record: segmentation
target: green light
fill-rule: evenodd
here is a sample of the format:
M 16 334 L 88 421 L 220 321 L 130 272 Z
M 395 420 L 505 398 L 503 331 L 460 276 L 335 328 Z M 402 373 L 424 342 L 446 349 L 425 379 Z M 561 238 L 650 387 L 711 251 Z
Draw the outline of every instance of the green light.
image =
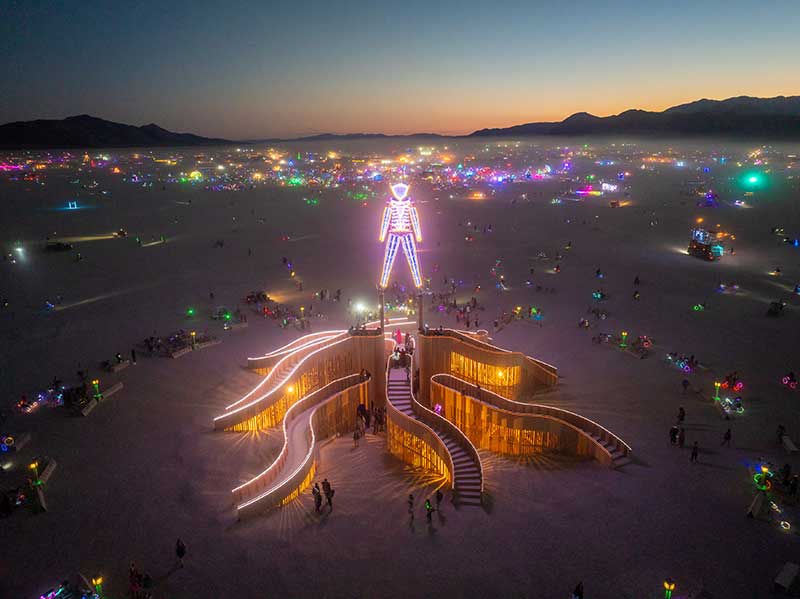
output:
M 232 316 L 230 312 L 226 312 L 224 315 L 224 319 L 227 320 L 231 320 Z
M 193 317 L 195 314 L 195 310 L 193 307 L 189 307 L 186 312 L 187 316 L 189 317 Z
M 764 174 L 760 172 L 752 172 L 743 174 L 740 180 L 742 185 L 746 187 L 752 188 L 761 187 L 766 183 Z
M 286 182 L 290 186 L 300 186 L 305 184 L 305 182 L 303 178 L 295 176 L 293 176 Z

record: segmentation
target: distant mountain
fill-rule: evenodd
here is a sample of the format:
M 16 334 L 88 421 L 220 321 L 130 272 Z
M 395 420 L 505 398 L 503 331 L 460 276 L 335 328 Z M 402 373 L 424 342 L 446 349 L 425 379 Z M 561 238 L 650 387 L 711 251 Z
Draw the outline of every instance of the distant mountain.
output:
M 227 140 L 207 138 L 187 133 L 175 133 L 162 128 L 154 124 L 150 124 L 139 127 L 114 122 L 87 115 L 78 115 L 59 120 L 41 120 L 13 122 L 0 126 L 0 148 L 88 148 L 121 147 L 178 146 L 192 146 L 233 143 Z
M 240 142 L 202 137 L 187 133 L 175 133 L 153 124 L 138 127 L 109 121 L 87 115 L 69 117 L 62 120 L 41 120 L 17 122 L 0 125 L 0 148 L 88 148 L 111 147 L 188 146 L 240 143 L 275 143 L 317 141 L 342 141 L 364 139 L 431 139 L 494 137 L 519 137 L 540 135 L 567 136 L 589 135 L 626 136 L 718 136 L 800 140 L 800 96 L 765 98 L 742 96 L 719 101 L 703 99 L 657 112 L 631 109 L 614 116 L 600 117 L 584 112 L 574 114 L 559 122 L 535 122 L 503 128 L 482 129 L 465 136 L 450 136 L 431 133 L 418 133 L 410 135 L 388 135 L 380 133 L 322 134 L 288 139 L 284 138 L 263 139 Z
M 506 128 L 484 129 L 472 133 L 466 137 L 549 135 L 589 135 L 724 136 L 787 139 L 800 139 L 800 96 L 761 98 L 742 96 L 719 101 L 704 99 L 670 108 L 661 112 L 630 110 L 610 117 L 599 117 L 583 112 L 574 114 L 560 122 L 552 123 L 529 123 Z
M 267 143 L 290 142 L 325 141 L 341 141 L 365 139 L 391 139 L 422 138 L 437 139 L 451 137 L 449 136 L 432 133 L 418 133 L 403 135 L 394 135 L 379 133 L 353 133 L 345 134 L 323 133 L 309 136 L 290 138 L 275 138 L 254 140 L 250 140 L 250 143 Z

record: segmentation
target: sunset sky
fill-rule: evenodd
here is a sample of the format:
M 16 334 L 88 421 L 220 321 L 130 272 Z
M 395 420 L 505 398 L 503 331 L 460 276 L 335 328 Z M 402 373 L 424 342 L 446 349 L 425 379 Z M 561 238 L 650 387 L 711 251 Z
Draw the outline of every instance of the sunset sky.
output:
M 0 11 L 0 122 L 86 113 L 131 124 L 155 123 L 173 130 L 237 139 L 303 135 L 324 132 L 463 133 L 482 128 L 559 119 L 581 110 L 604 116 L 630 108 L 659 109 L 704 97 L 720 99 L 737 95 L 771 96 L 800 94 L 800 7 L 796 0 L 755 1 L 587 2 L 479 2 L 475 0 L 452 2 L 230 2 L 193 1 L 112 3 L 62 2 L 3 2 Z

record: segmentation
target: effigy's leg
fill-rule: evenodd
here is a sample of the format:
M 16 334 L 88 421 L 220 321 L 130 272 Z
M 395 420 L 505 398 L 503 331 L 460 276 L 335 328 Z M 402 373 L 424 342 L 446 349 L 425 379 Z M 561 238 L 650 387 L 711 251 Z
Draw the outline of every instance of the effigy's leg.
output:
M 403 235 L 402 243 L 403 241 L 403 247 L 415 285 L 419 289 L 422 285 L 419 264 L 414 240 L 411 234 Z
M 399 242 L 398 236 L 394 234 L 389 234 L 386 245 L 383 267 L 380 283 L 380 288 L 386 288 L 388 284 L 388 280 L 395 260 Z

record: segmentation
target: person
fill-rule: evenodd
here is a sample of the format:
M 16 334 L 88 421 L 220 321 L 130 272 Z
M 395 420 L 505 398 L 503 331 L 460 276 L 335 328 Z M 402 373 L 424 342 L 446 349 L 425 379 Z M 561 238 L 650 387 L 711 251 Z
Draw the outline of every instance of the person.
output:
M 679 431 L 678 438 L 678 445 L 681 450 L 684 446 L 685 440 L 685 430 L 682 426 Z
M 134 562 L 131 562 L 129 569 L 129 586 L 132 598 L 139 598 L 142 588 L 141 581 L 142 576 Z
M 730 428 L 728 428 L 724 434 L 723 439 L 721 446 L 727 445 L 729 448 L 731 445 L 732 434 Z
M 121 364 L 123 361 L 122 354 L 118 352 L 117 351 L 116 357 L 115 355 L 118 364 Z
M 690 463 L 694 463 L 698 461 L 699 448 L 698 443 L 696 440 L 693 445 L 690 459 Z
M 640 298 L 640 292 L 637 290 L 635 290 L 633 294 L 633 299 L 638 301 Z
M 688 380 L 689 379 L 683 379 L 682 383 L 683 393 L 686 394 L 690 384 Z
M 135 348 L 132 348 L 131 351 L 131 358 L 132 364 L 136 365 L 137 362 L 136 357 L 136 353 Z
M 780 471 L 781 477 L 781 484 L 788 485 L 791 479 L 791 466 L 789 463 L 785 463 L 783 467 L 782 467 Z
M 358 448 L 359 446 L 360 430 L 357 426 L 353 433 L 353 438 L 354 448 Z
M 780 424 L 777 429 L 777 440 L 779 444 L 783 444 L 783 437 L 785 434 L 785 429 L 784 425 Z
M 408 512 L 411 517 L 412 521 L 414 518 L 414 498 L 413 494 L 409 494 L 407 502 L 408 506 Z
M 671 445 L 675 445 L 677 441 L 679 430 L 677 426 L 673 425 L 670 429 L 669 433 Z
M 329 482 L 328 482 L 326 478 L 323 482 L 323 486 L 324 492 L 326 498 L 327 504 L 332 512 L 332 501 L 335 491 L 331 486 Z
M 175 551 L 176 554 L 178 567 L 182 568 L 184 564 L 183 563 L 183 559 L 186 554 L 187 549 L 185 544 L 179 537 L 176 542 Z
M 440 508 L 440 505 L 443 498 L 443 494 L 441 490 L 442 489 L 437 489 L 435 497 L 436 497 L 436 506 L 437 512 Z
M 633 285 L 638 287 L 640 283 L 640 279 L 638 275 L 636 275 L 634 279 Z
M 573 591 L 573 599 L 583 599 L 584 595 L 583 583 L 581 582 L 580 581 Z
M 431 503 L 430 498 L 429 498 L 425 500 L 426 517 L 429 523 L 433 522 L 432 521 L 432 514 L 434 510 Z
M 684 407 L 680 405 L 678 412 L 678 420 L 679 424 L 684 422 L 686 413 Z
M 315 510 L 318 514 L 321 510 L 322 500 L 322 495 L 319 486 L 319 484 L 315 482 L 314 486 L 312 489 L 312 493 L 314 501 L 315 506 Z

